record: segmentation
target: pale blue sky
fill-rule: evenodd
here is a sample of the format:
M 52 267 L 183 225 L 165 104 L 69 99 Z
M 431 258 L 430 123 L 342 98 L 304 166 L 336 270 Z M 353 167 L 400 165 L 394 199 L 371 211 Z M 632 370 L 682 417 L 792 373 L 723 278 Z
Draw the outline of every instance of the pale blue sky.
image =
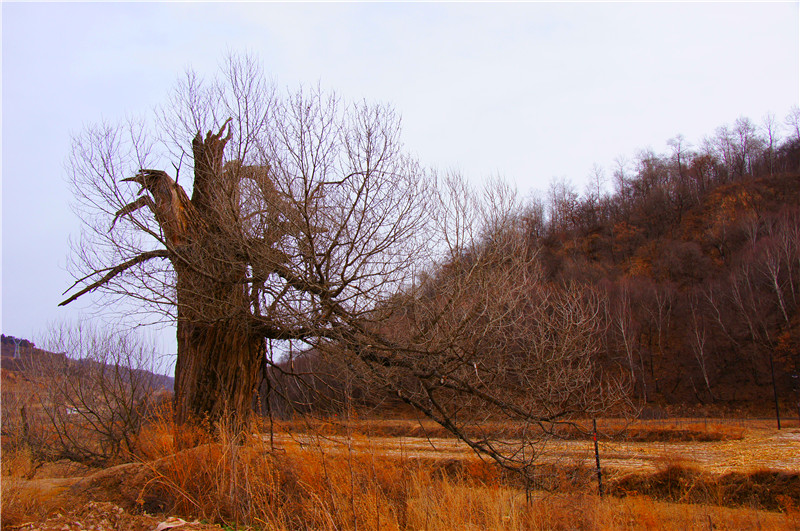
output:
M 256 53 L 279 86 L 320 83 L 347 98 L 392 102 L 403 117 L 405 144 L 427 166 L 458 169 L 475 182 L 496 174 L 514 182 L 522 193 L 545 188 L 553 177 L 568 177 L 581 189 L 594 163 L 610 168 L 617 155 L 633 156 L 640 147 L 666 151 L 666 140 L 680 133 L 696 145 L 717 127 L 744 115 L 758 122 L 769 111 L 781 118 L 798 102 L 798 3 L 510 3 L 506 4 L 262 3 L 2 3 L 2 332 L 35 339 L 50 322 L 84 316 L 91 301 L 62 310 L 55 307 L 71 281 L 65 270 L 69 236 L 79 234 L 63 169 L 72 134 L 87 124 L 145 112 L 162 101 L 186 67 L 211 75 L 227 51 Z

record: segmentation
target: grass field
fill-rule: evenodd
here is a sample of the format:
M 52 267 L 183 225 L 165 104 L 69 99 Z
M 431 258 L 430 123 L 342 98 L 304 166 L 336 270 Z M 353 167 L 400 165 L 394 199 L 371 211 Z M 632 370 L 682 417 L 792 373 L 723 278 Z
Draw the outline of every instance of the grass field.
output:
M 640 421 L 624 426 L 614 420 L 606 421 L 606 433 L 614 434 L 614 438 L 601 436 L 599 444 L 602 466 L 611 473 L 652 472 L 677 464 L 719 474 L 763 470 L 793 472 L 800 471 L 800 431 L 795 422 L 785 429 L 778 431 L 770 421 L 724 422 L 705 419 L 678 419 L 671 421 Z M 301 445 L 321 445 L 334 454 L 354 447 L 357 451 L 392 457 L 404 456 L 428 459 L 480 459 L 469 448 L 438 426 L 412 421 L 365 421 L 348 424 L 334 421 L 326 423 L 284 425 L 275 438 L 279 445 L 291 440 Z M 594 466 L 593 444 L 588 437 L 568 434 L 563 438 L 552 438 L 542 445 L 539 461 L 544 464 L 568 463 L 572 465 Z
M 278 424 L 272 440 L 265 432 L 236 443 L 222 429 L 213 440 L 197 433 L 194 448 L 176 452 L 170 423 L 155 423 L 143 434 L 139 454 L 128 463 L 98 471 L 70 463 L 40 464 L 23 447 L 3 452 L 2 529 L 153 529 L 170 515 L 188 521 L 179 529 L 430 529 L 800 529 L 800 430 L 795 422 L 779 432 L 766 421 L 720 421 L 685 419 L 668 421 L 644 421 L 625 426 L 601 420 L 601 429 L 615 438 L 601 438 L 600 451 L 607 496 L 597 496 L 592 443 L 575 432 L 550 441 L 542 449 L 536 484 L 525 489 L 518 478 L 483 460 L 434 426 L 412 421 L 300 421 Z

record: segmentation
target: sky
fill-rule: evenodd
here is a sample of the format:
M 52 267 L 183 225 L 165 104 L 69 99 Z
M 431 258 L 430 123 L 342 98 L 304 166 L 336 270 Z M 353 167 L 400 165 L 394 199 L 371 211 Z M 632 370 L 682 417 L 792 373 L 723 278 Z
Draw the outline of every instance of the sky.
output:
M 769 112 L 781 120 L 800 99 L 800 49 L 798 3 L 165 3 L 2 3 L 2 333 L 37 340 L 55 323 L 107 319 L 88 296 L 62 309 L 56 306 L 73 280 L 66 269 L 71 240 L 79 236 L 80 222 L 72 211 L 66 166 L 72 135 L 101 120 L 118 122 L 127 116 L 145 114 L 166 101 L 169 92 L 188 67 L 211 78 L 228 52 L 256 55 L 277 86 L 292 89 L 317 83 L 347 99 L 391 103 L 402 116 L 404 146 L 427 167 L 459 171 L 476 184 L 496 175 L 514 184 L 522 196 L 545 191 L 554 178 L 567 179 L 581 191 L 595 163 L 609 173 L 618 156 L 633 158 L 639 149 L 667 150 L 667 140 L 679 134 L 697 146 L 718 127 L 745 115 L 757 123 Z M 173 328 L 150 332 L 164 353 L 176 351 Z

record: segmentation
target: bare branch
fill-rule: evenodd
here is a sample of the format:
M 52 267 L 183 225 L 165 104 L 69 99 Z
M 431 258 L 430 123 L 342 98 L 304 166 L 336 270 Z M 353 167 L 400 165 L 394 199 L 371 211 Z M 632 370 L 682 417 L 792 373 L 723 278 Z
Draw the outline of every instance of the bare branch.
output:
M 111 225 L 109 230 L 113 230 L 117 220 L 122 216 L 127 215 L 136 211 L 143 207 L 147 207 L 155 214 L 156 210 L 155 205 L 151 197 L 147 196 L 141 196 L 136 200 L 126 205 L 121 209 L 117 211 Z
M 170 254 L 165 250 L 156 250 L 152 251 L 144 252 L 125 262 L 107 270 L 108 272 L 100 279 L 87 286 L 67 299 L 58 304 L 64 306 L 72 302 L 81 296 L 105 284 L 118 275 L 130 268 L 153 258 L 168 258 Z

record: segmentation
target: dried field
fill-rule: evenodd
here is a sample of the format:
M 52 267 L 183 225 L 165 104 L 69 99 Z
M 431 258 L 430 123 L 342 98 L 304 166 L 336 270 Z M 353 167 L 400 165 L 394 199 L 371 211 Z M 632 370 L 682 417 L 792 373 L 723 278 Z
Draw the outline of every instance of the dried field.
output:
M 268 433 L 236 445 L 221 431 L 215 441 L 198 439 L 196 448 L 175 452 L 169 423 L 151 426 L 136 461 L 99 471 L 62 463 L 42 465 L 23 451 L 3 452 L 3 529 L 130 529 L 153 529 L 169 517 L 185 519 L 178 529 L 415 529 L 442 530 L 475 529 L 800 529 L 800 430 L 795 423 L 780 432 L 761 421 L 733 422 L 692 420 L 640 422 L 627 427 L 626 440 L 602 440 L 600 448 L 606 486 L 613 495 L 600 498 L 595 493 L 592 442 L 576 437 L 549 441 L 540 455 L 548 490 L 525 491 L 516 480 L 481 460 L 462 444 L 431 426 L 408 421 L 362 421 L 350 422 L 297 422 L 278 425 L 271 445 Z M 623 428 L 605 420 L 606 433 Z
M 612 473 L 652 472 L 677 464 L 715 474 L 735 472 L 749 473 L 758 470 L 782 471 L 791 473 L 800 471 L 800 429 L 795 420 L 782 430 L 774 428 L 774 421 L 758 420 L 736 422 L 708 419 L 677 419 L 669 421 L 639 421 L 627 427 L 627 433 L 618 433 L 615 438 L 600 437 L 601 466 Z M 477 460 L 478 456 L 459 440 L 447 436 L 434 425 L 407 421 L 365 421 L 367 422 L 295 425 L 290 433 L 275 433 L 274 440 L 279 446 L 290 441 L 303 446 L 322 447 L 331 452 L 356 451 L 382 457 L 432 459 L 454 459 Z M 548 439 L 541 447 L 540 462 L 544 464 L 573 464 L 594 467 L 593 442 L 588 438 L 565 437 Z M 606 434 L 621 431 L 624 427 L 609 420 Z

